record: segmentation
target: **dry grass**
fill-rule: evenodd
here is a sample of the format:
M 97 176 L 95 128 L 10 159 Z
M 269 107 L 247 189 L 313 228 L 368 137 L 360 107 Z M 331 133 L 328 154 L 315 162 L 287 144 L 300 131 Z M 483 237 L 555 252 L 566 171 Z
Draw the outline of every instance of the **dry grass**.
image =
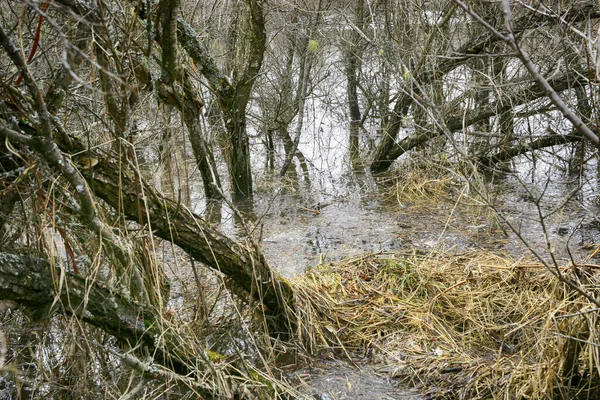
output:
M 499 228 L 498 217 L 489 206 L 493 201 L 488 194 L 481 177 L 471 172 L 468 177 L 456 172 L 462 166 L 454 164 L 447 160 L 427 160 L 422 158 L 408 160 L 399 164 L 392 175 L 380 180 L 388 189 L 381 190 L 388 199 L 393 199 L 401 213 L 428 215 L 434 214 L 447 224 L 454 219 L 467 225 L 472 225 L 474 220 L 481 224 L 485 223 L 492 227 Z
M 598 393 L 600 356 L 598 351 L 597 312 L 591 303 L 575 295 L 540 265 L 524 259 L 519 260 L 480 251 L 457 255 L 442 254 L 420 257 L 409 254 L 382 254 L 365 256 L 337 263 L 319 266 L 294 280 L 301 322 L 299 334 L 313 352 L 333 347 L 345 352 L 360 351 L 369 353 L 386 366 L 384 370 L 428 391 L 435 398 L 568 398 L 594 396 Z M 579 269 L 581 286 L 591 293 L 598 293 L 600 278 L 593 265 Z M 576 359 L 574 385 L 569 384 L 567 372 Z M 574 267 L 563 267 L 563 273 L 575 278 Z
M 454 202 L 460 193 L 464 193 L 468 188 L 468 183 L 452 169 L 451 164 L 446 160 L 428 160 L 424 158 L 414 158 L 398 164 L 393 172 L 389 176 L 381 177 L 379 181 L 389 188 L 389 193 L 393 195 L 399 203 L 416 203 L 434 205 L 440 202 L 447 201 Z
M 423 202 L 425 198 L 428 203 L 434 204 L 448 199 L 449 194 L 455 194 L 459 188 L 458 184 L 452 177 L 427 173 L 424 169 L 411 169 L 404 174 L 395 178 L 393 188 L 394 192 L 399 203 L 410 202 Z

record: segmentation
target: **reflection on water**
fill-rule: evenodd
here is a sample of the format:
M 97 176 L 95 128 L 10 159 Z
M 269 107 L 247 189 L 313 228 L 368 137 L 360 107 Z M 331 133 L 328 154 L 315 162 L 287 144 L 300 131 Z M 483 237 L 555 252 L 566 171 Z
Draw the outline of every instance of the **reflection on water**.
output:
M 456 198 L 427 206 L 405 202 L 401 205 L 386 188 L 382 188 L 364 167 L 349 158 L 344 140 L 346 136 L 344 129 L 332 127 L 330 131 L 318 134 L 328 136 L 327 140 L 320 137 L 309 138 L 299 146 L 309 162 L 308 175 L 297 164 L 284 179 L 268 174 L 255 176 L 255 193 L 253 201 L 236 205 L 245 222 L 238 217 L 227 204 L 207 207 L 203 204 L 199 188 L 192 187 L 192 207 L 229 235 L 242 240 L 250 234 L 262 247 L 269 262 L 288 277 L 320 262 L 336 260 L 366 252 L 395 251 L 407 247 L 424 251 L 457 251 L 475 248 L 483 248 L 506 252 L 519 256 L 527 253 L 529 246 L 548 261 L 550 247 L 556 257 L 566 261 L 572 256 L 578 260 L 588 258 L 590 244 L 600 243 L 597 215 L 597 193 L 599 188 L 596 157 L 588 157 L 575 174 L 568 148 L 556 156 L 520 157 L 511 164 L 514 174 L 496 176 L 488 182 L 487 202 L 501 212 L 500 224 L 489 216 L 494 213 L 479 199 L 479 206 L 455 207 Z M 262 165 L 261 147 L 257 145 L 254 161 Z M 505 222 L 509 222 L 518 233 L 514 234 Z M 319 146 L 325 140 L 327 145 Z
M 520 256 L 532 249 L 546 261 L 551 261 L 550 249 L 559 263 L 568 262 L 572 257 L 577 263 L 587 259 L 594 244 L 600 243 L 597 198 L 598 183 L 595 159 L 589 162 L 582 174 L 573 176 L 553 163 L 543 164 L 538 159 L 534 169 L 531 161 L 524 157 L 513 164 L 517 173 L 505 177 L 490 184 L 488 200 L 501 214 L 500 223 L 495 223 L 484 203 L 476 213 L 472 208 L 454 207 L 451 201 L 426 207 L 398 203 L 395 198 L 386 197 L 386 190 L 378 186 L 368 173 L 347 173 L 326 182 L 327 189 L 314 189 L 297 186 L 293 189 L 282 189 L 282 183 L 270 181 L 257 197 L 257 212 L 260 216 L 262 246 L 269 261 L 286 275 L 298 273 L 319 262 L 335 260 L 365 252 L 394 251 L 405 247 L 420 248 L 424 251 L 451 249 L 457 251 L 473 248 L 485 248 Z M 505 222 L 510 223 L 517 233 L 512 232 Z
M 558 259 L 568 260 L 572 257 L 577 262 L 587 259 L 590 253 L 590 246 L 600 242 L 600 231 L 598 227 L 598 204 L 597 200 L 598 186 L 597 159 L 593 154 L 575 175 L 570 167 L 570 158 L 559 155 L 555 157 L 549 156 L 532 160 L 528 157 L 521 157 L 515 164 L 515 174 L 507 177 L 493 187 L 497 194 L 497 203 L 504 216 L 518 233 L 511 235 L 515 248 L 526 252 L 526 246 L 518 240 L 518 235 L 545 260 L 550 261 L 550 249 Z
M 301 272 L 308 266 L 314 265 L 320 261 L 339 259 L 369 251 L 389 251 L 398 249 L 402 241 L 398 238 L 397 225 L 389 211 L 370 195 L 358 192 L 347 197 L 332 199 L 329 204 L 319 210 L 314 205 L 306 207 L 288 199 L 279 203 L 277 208 L 271 208 L 271 212 L 265 216 L 264 236 L 262 243 L 266 255 L 270 261 L 286 275 Z
M 398 381 L 394 382 L 384 375 L 376 373 L 372 367 L 366 366 L 350 365 L 341 361 L 330 360 L 315 363 L 308 369 L 296 371 L 289 377 L 293 380 L 297 380 L 305 384 L 301 388 L 301 392 L 315 399 L 326 400 L 354 400 L 358 399 L 365 400 L 397 400 L 401 399 L 408 400 L 424 399 L 416 390 L 398 386 Z

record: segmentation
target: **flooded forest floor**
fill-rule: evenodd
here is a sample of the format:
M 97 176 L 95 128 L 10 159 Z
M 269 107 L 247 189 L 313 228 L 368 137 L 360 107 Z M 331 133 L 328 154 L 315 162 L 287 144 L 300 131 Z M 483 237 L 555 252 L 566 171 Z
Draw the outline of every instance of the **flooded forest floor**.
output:
M 525 396 L 587 396 L 598 391 L 596 382 L 583 389 L 571 388 L 567 381 L 593 375 L 584 357 L 595 352 L 595 347 L 577 344 L 588 334 L 588 323 L 577 311 L 593 307 L 592 303 L 575 295 L 555 278 L 549 268 L 576 279 L 580 286 L 596 292 L 596 252 L 600 238 L 593 200 L 586 193 L 590 185 L 579 177 L 563 177 L 544 187 L 515 175 L 476 182 L 418 168 L 375 179 L 366 174 L 349 174 L 316 189 L 295 182 L 262 180 L 254 204 L 253 233 L 271 264 L 294 283 L 302 310 L 312 325 L 302 333 L 321 345 L 313 350 L 318 358 L 282 367 L 287 377 L 300 386 L 303 393 L 322 399 L 479 398 Z M 576 320 L 566 324 L 560 315 L 575 315 Z
M 599 363 L 596 306 L 590 299 L 598 296 L 600 233 L 596 200 L 596 175 L 577 176 L 519 166 L 513 175 L 465 176 L 446 166 L 412 163 L 384 176 L 374 177 L 362 169 L 316 169 L 308 176 L 288 174 L 286 178 L 258 175 L 253 203 L 239 205 L 244 222 L 224 205 L 214 223 L 227 235 L 243 242 L 250 236 L 264 253 L 270 265 L 281 273 L 293 289 L 298 325 L 293 343 L 274 343 L 251 328 L 253 316 L 244 297 L 236 295 L 226 279 L 196 264 L 168 241 L 157 241 L 156 262 L 165 270 L 171 284 L 165 326 L 176 326 L 186 338 L 226 357 L 214 362 L 217 372 L 225 374 L 230 363 L 257 366 L 283 394 L 281 398 L 348 400 L 460 398 L 598 398 L 600 385 L 595 379 Z M 62 347 L 80 335 L 78 320 L 66 317 L 33 323 L 21 313 L 7 313 L 3 322 L 7 360 L 18 360 L 22 381 L 0 380 L 0 394 L 23 390 L 23 398 L 38 398 L 44 394 L 95 390 L 89 386 L 130 388 L 126 375 L 107 373 L 116 367 L 129 370 L 103 349 L 118 349 L 118 343 L 96 330 L 90 347 Z M 146 398 L 194 398 L 188 387 L 168 380 L 147 379 Z M 206 216 L 200 190 L 191 190 L 190 207 Z M 83 354 L 103 367 L 88 371 L 75 355 Z M 582 292 L 573 291 L 557 274 L 575 283 Z M 156 185 L 161 185 L 159 174 L 148 174 Z M 34 380 L 46 371 L 46 379 Z M 229 390 L 227 379 L 220 382 Z

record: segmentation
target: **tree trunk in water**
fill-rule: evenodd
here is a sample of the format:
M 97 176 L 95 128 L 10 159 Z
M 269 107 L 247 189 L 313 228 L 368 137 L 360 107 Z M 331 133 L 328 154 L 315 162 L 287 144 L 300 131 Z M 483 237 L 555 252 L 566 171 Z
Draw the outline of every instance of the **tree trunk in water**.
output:
M 267 129 L 265 133 L 265 143 L 266 151 L 265 170 L 271 173 L 275 170 L 275 152 L 274 133 L 272 129 Z
M 501 136 L 501 141 L 500 146 L 502 150 L 509 148 L 514 139 L 514 111 L 512 108 L 499 114 L 498 119 L 498 132 Z M 492 71 L 494 75 L 494 81 L 503 83 L 509 81 L 507 74 L 508 60 L 505 58 L 492 58 Z M 500 44 L 497 44 L 493 46 L 494 51 L 500 52 L 505 47 Z
M 582 141 L 575 144 L 575 148 L 573 152 L 572 156 L 569 160 L 569 173 L 573 176 L 581 176 L 583 172 L 583 166 L 585 162 L 586 146 L 586 141 Z M 585 123 L 589 123 L 592 116 L 592 109 L 585 86 L 579 85 L 575 88 L 575 92 L 577 100 L 577 110 L 582 119 Z
M 345 63 L 345 71 L 347 82 L 347 97 L 350 120 L 349 133 L 349 151 L 352 159 L 358 158 L 359 154 L 359 133 L 361 118 L 361 114 L 358 96 L 358 74 L 361 68 L 361 58 L 362 54 L 360 34 L 353 29 L 350 34 L 348 47 L 344 53 Z M 355 15 L 356 25 L 358 29 L 363 29 L 364 5 L 363 0 L 357 0 L 357 4 L 355 10 Z
M 381 140 L 375 151 L 373 159 L 370 168 L 372 172 L 376 173 L 386 171 L 397 158 L 390 154 L 395 147 L 398 134 L 402 125 L 402 121 L 408 110 L 412 102 L 412 97 L 404 95 L 396 103 L 394 109 L 389 118 L 389 122 L 384 126 Z
M 182 46 L 197 65 L 199 71 L 206 79 L 209 86 L 214 92 L 224 117 L 227 133 L 228 147 L 226 156 L 228 163 L 232 189 L 232 197 L 236 200 L 252 197 L 252 177 L 250 167 L 250 157 L 249 140 L 246 129 L 246 109 L 254 83 L 261 69 L 266 45 L 266 35 L 263 11 L 263 0 L 245 0 L 247 16 L 246 37 L 247 50 L 239 64 L 240 70 L 235 70 L 233 75 L 237 78 L 235 82 L 230 82 L 227 76 L 222 73 L 214 60 L 209 54 L 205 46 L 201 43 L 198 35 L 183 18 L 178 18 L 178 38 Z
M 120 294 L 95 284 L 90 284 L 86 278 L 64 271 L 57 265 L 50 266 L 49 262 L 24 256 L 4 253 L 0 253 L 0 298 L 17 303 L 31 312 L 34 319 L 46 318 L 56 311 L 60 311 L 68 315 L 74 315 L 114 336 L 123 342 L 133 344 L 141 340 L 149 348 L 159 351 L 155 346 L 153 335 L 149 330 L 154 320 L 153 315 L 139 306 L 134 306 L 131 300 Z M 54 281 L 63 273 L 68 284 L 55 286 L 63 289 L 56 294 Z M 177 365 L 177 360 L 172 360 L 179 372 L 185 372 L 185 365 Z M 55 295 L 59 296 L 59 302 L 55 302 Z M 51 272 L 54 267 L 55 275 Z
M 145 198 L 139 199 L 135 181 L 126 175 L 119 176 L 118 169 L 112 164 L 102 161 L 85 175 L 95 194 L 115 209 L 121 210 L 127 218 L 148 226 L 156 236 L 172 242 L 180 247 L 195 259 L 229 277 L 255 300 L 262 303 L 271 336 L 289 337 L 294 330 L 293 311 L 293 290 L 283 277 L 269 267 L 264 257 L 257 248 L 236 243 L 213 228 L 203 219 L 175 202 L 163 197 L 147 184 L 143 183 Z
M 232 189 L 232 195 L 234 200 L 242 200 L 251 197 L 253 192 L 253 181 L 251 172 L 250 153 L 249 139 L 246 130 L 246 115 L 245 106 L 239 106 L 229 114 L 226 124 L 229 145 L 227 153 L 227 158 Z
M 469 60 L 484 53 L 491 45 L 501 40 L 488 31 L 485 32 L 466 43 L 444 60 L 439 63 L 435 68 L 426 68 L 421 71 L 413 78 L 418 84 L 399 94 L 389 120 L 382 124 L 382 135 L 379 145 L 375 150 L 370 168 L 374 173 L 386 171 L 398 157 L 413 148 L 414 143 L 422 144 L 424 142 L 411 137 L 396 143 L 399 131 L 402 126 L 402 120 L 414 99 L 418 99 L 420 95 L 419 88 L 428 85 L 437 80 L 442 80 L 445 75 L 464 64 Z M 534 16 L 526 15 L 514 21 L 513 26 L 513 33 L 517 34 L 548 24 L 553 17 L 542 13 Z M 584 20 L 592 15 L 597 18 L 600 12 L 597 8 L 574 7 L 563 16 L 573 23 Z M 431 137 L 438 137 L 442 132 L 431 133 Z M 536 86 L 533 91 L 538 92 L 539 90 Z M 423 138 L 426 142 L 428 138 Z
M 306 158 L 300 150 L 296 149 L 294 153 L 294 143 L 292 139 L 287 130 L 287 126 L 279 128 L 279 137 L 282 139 L 285 153 L 286 153 L 286 157 L 296 157 L 299 163 L 305 178 L 308 181 L 310 181 L 308 166 Z M 295 169 L 291 167 L 287 172 L 295 175 L 296 173 Z
M 296 98 L 297 116 L 298 120 L 296 128 L 295 136 L 292 142 L 292 147 L 287 154 L 279 174 L 282 178 L 284 176 L 291 164 L 294 156 L 298 149 L 304 121 L 304 112 L 308 82 L 310 78 L 313 55 L 311 50 L 309 50 L 309 42 L 307 41 L 303 48 L 303 57 L 300 64 L 299 83 Z
M 489 106 L 482 109 L 471 110 L 468 122 L 466 124 L 463 116 L 465 111 L 452 111 L 454 117 L 450 117 L 446 122 L 447 131 L 454 132 L 476 123 L 507 111 L 517 106 L 540 98 L 546 96 L 546 92 L 536 83 L 535 83 L 513 94 L 499 104 L 499 102 L 493 102 Z M 421 134 L 413 134 L 396 143 L 389 136 L 385 136 L 381 141 L 387 140 L 391 142 L 379 147 L 383 152 L 383 147 L 390 145 L 387 149 L 387 153 L 383 155 L 378 159 L 374 159 L 370 167 L 373 172 L 383 172 L 399 157 L 409 151 L 421 146 L 430 140 L 443 134 L 445 132 L 439 129 L 430 129 Z M 586 84 L 583 78 L 574 77 L 565 74 L 550 80 L 550 84 L 557 93 L 567 90 L 578 84 Z M 392 116 L 390 124 L 396 124 L 400 125 L 401 122 L 397 119 L 399 114 L 395 112 Z M 443 115 L 446 110 L 442 110 Z
M 190 101 L 185 100 L 185 110 L 182 114 L 188 131 L 190 141 L 196 162 L 198 168 L 202 178 L 205 196 L 208 201 L 213 200 L 218 200 L 222 199 L 220 178 L 217 171 L 213 153 L 209 145 L 204 139 L 200 122 L 200 109 L 190 104 Z
M 201 111 L 203 107 L 203 103 L 196 93 L 196 91 L 189 79 L 188 75 L 185 72 L 180 79 L 183 81 L 183 88 L 179 88 L 173 85 L 167 85 L 159 83 L 157 93 L 159 98 L 163 103 L 174 107 L 179 111 L 187 129 L 189 138 L 196 164 L 201 175 L 206 199 L 209 201 L 222 199 L 221 184 L 213 154 L 211 147 L 204 138 L 203 129 L 201 122 Z M 140 65 L 138 71 L 144 67 Z M 149 76 L 149 74 L 144 74 L 144 76 Z M 147 80 L 147 84 L 152 83 Z

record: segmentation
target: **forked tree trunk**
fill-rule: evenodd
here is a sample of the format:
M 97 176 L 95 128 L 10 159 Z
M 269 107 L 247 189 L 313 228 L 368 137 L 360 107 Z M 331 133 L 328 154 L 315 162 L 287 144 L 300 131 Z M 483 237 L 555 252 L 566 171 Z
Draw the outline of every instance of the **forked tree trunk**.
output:
M 245 59 L 240 60 L 241 72 L 235 74 L 239 78 L 234 82 L 230 82 L 227 76 L 222 73 L 216 63 L 200 40 L 197 33 L 187 23 L 183 18 L 178 18 L 178 39 L 182 46 L 197 65 L 199 71 L 206 79 L 217 99 L 224 117 L 227 134 L 228 147 L 226 156 L 228 163 L 234 201 L 252 196 L 253 183 L 250 165 L 250 149 L 246 126 L 246 108 L 250 99 L 252 88 L 262 66 L 263 59 L 266 46 L 266 35 L 263 8 L 263 0 L 246 0 L 245 4 L 248 15 L 246 38 L 248 46 Z

